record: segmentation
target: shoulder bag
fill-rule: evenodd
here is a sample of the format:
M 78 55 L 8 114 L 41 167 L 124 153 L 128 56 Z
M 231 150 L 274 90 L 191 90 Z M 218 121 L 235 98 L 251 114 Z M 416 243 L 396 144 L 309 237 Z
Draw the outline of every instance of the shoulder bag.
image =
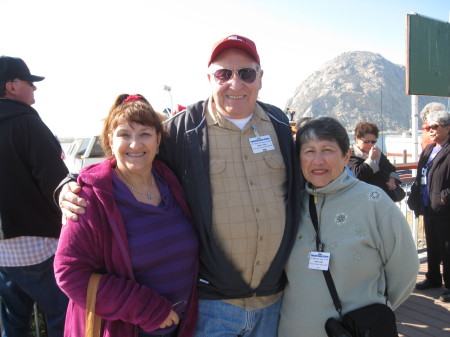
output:
M 95 314 L 96 298 L 98 286 L 100 280 L 102 275 L 101 274 L 93 273 L 90 277 L 87 290 L 86 310 L 85 333 L 85 337 L 100 337 L 101 322 L 101 318 Z
M 335 307 L 340 319 L 330 318 L 326 321 L 325 326 L 326 333 L 330 337 L 398 337 L 395 315 L 391 308 L 384 304 L 380 303 L 376 303 L 352 311 L 345 314 L 342 313 L 342 307 L 331 274 L 329 270 L 324 270 L 323 273 Z M 316 232 L 316 246 L 318 251 L 322 251 L 321 247 L 323 247 L 318 232 L 318 219 L 313 195 L 310 195 L 309 204 L 310 215 Z
M 401 183 L 401 182 L 399 183 L 396 179 L 396 188 L 393 190 L 389 190 L 389 195 L 394 202 L 399 202 L 403 200 L 405 198 L 406 194 L 405 190 L 402 188 Z

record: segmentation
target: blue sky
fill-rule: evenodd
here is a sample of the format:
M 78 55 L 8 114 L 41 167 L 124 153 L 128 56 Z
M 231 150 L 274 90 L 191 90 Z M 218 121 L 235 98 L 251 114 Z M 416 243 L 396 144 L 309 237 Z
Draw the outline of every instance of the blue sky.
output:
M 352 0 L 190 0 L 126 0 L 83 0 L 73 1 L 41 0 L 0 0 L 2 41 L 0 45 L 0 54 L 21 57 L 26 61 L 34 74 L 47 76 L 43 82 L 38 83 L 35 107 L 51 130 L 61 137 L 100 133 L 101 120 L 107 113 L 116 96 L 122 93 L 142 93 L 159 111 L 171 105 L 170 95 L 163 88 L 165 84 L 171 87 L 172 103 L 186 105 L 207 97 L 210 92 L 206 77 L 208 56 L 215 41 L 229 35 L 237 33 L 253 39 L 257 45 L 264 74 L 260 99 L 283 108 L 300 83 L 327 62 L 346 51 L 364 50 L 378 53 L 395 63 L 404 65 L 406 57 L 406 14 L 413 12 L 443 21 L 449 21 L 450 4 L 449 0 L 380 0 L 376 1 Z

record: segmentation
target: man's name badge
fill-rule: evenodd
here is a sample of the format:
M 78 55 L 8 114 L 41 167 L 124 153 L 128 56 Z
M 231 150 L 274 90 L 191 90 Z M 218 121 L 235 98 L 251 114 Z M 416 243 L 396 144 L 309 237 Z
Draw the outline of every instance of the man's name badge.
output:
M 309 263 L 308 267 L 309 269 L 322 270 L 328 270 L 329 266 L 330 257 L 330 253 L 326 252 L 311 252 L 309 256 Z
M 266 151 L 274 150 L 275 149 L 272 141 L 270 135 L 264 135 L 266 136 L 254 137 L 249 139 L 249 140 L 253 153 L 260 153 Z

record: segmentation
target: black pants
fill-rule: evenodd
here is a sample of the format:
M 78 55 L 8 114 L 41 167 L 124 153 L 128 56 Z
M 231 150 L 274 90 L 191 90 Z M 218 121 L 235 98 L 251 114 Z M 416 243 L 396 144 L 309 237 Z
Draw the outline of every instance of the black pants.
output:
M 443 281 L 446 288 L 450 289 L 450 218 L 446 218 L 438 217 L 430 212 L 427 208 L 424 215 L 424 223 L 427 247 L 427 258 L 428 270 L 425 277 L 434 283 L 441 283 L 443 277 Z M 443 262 L 443 275 L 441 275 L 440 268 L 441 262 Z

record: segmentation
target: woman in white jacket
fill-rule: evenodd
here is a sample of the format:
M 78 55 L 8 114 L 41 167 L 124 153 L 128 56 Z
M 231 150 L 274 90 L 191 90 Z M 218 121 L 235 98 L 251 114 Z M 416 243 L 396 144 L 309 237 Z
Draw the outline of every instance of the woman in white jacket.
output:
M 314 269 L 311 253 L 316 251 L 316 233 L 309 214 L 309 195 L 313 194 L 315 198 L 319 227 L 319 237 L 324 246 L 323 251 L 330 253 L 330 261 L 325 261 L 332 275 L 343 309 L 343 313 L 374 303 L 386 303 L 394 309 L 407 299 L 415 284 L 419 265 L 416 249 L 407 221 L 393 201 L 378 187 L 364 183 L 348 175 L 345 169 L 350 156 L 349 138 L 346 131 L 339 122 L 332 118 L 323 117 L 309 122 L 299 130 L 296 140 L 302 171 L 307 183 L 302 193 L 301 220 L 296 242 L 286 268 L 288 284 L 285 290 L 279 326 L 279 337 L 303 336 L 308 337 L 326 337 L 325 322 L 330 317 L 339 317 L 326 284 L 322 270 Z M 386 286 L 388 290 L 387 302 L 384 295 Z

